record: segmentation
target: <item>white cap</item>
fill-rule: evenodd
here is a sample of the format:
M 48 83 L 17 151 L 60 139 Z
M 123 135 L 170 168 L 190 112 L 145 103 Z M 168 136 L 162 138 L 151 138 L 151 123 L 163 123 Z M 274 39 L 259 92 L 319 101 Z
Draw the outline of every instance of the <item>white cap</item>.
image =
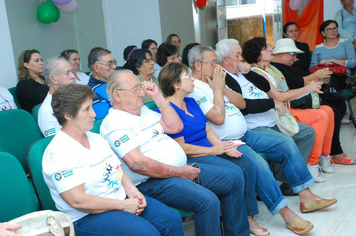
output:
M 282 38 L 277 41 L 273 50 L 273 54 L 286 53 L 290 52 L 294 52 L 298 54 L 303 53 L 305 53 L 304 52 L 300 50 L 295 46 L 295 42 L 292 39 L 288 38 Z

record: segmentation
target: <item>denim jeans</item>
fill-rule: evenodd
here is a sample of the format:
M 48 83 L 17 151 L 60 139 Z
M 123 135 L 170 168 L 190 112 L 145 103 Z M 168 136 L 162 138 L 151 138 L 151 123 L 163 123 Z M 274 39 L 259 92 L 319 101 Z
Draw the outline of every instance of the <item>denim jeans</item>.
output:
M 243 193 L 244 189 L 243 172 L 237 168 L 223 168 L 215 165 L 205 164 L 196 158 L 189 158 L 189 163 L 195 162 L 199 164 L 201 171 L 199 177 L 201 181 L 201 186 L 189 180 L 180 178 L 157 179 L 151 178 L 136 187 L 144 194 L 148 195 L 168 205 L 176 208 L 194 212 L 195 230 L 197 236 L 204 235 L 221 235 L 220 228 L 220 214 L 219 197 L 221 200 L 221 207 L 224 226 L 224 234 L 228 236 L 231 235 L 249 235 L 249 227 Z
M 123 211 L 110 211 L 98 214 L 90 214 L 74 222 L 75 232 L 77 236 L 98 235 L 106 236 L 123 235 L 131 236 L 144 235 L 156 236 L 163 235 L 172 236 L 179 235 L 184 236 L 182 220 L 179 214 L 164 204 L 152 198 L 146 196 L 147 206 L 143 212 L 138 217 L 134 214 Z
M 294 192 L 297 193 L 309 187 L 315 183 L 294 141 L 290 138 L 285 138 L 284 135 L 278 135 L 281 133 L 276 131 L 267 133 L 254 130 L 246 132 L 242 139 L 245 140 L 246 144 L 250 147 L 257 152 L 261 152 L 267 155 L 269 159 L 270 159 L 281 164 L 282 169 Z M 254 162 L 259 161 L 261 167 L 267 168 L 266 162 L 260 157 L 257 161 L 255 157 Z M 263 162 L 266 165 L 262 165 Z
M 294 142 L 298 149 L 305 163 L 306 163 L 308 159 L 315 140 L 315 132 L 313 128 L 307 125 L 298 122 L 299 128 L 299 132 L 292 137 L 285 134 L 279 131 L 277 125 L 271 128 L 267 127 L 257 127 L 251 131 L 258 131 L 266 133 L 271 136 L 271 135 L 275 135 L 274 137 L 278 136 L 283 137 L 288 140 L 288 144 L 292 146 L 292 142 Z M 257 150 L 249 144 L 249 146 L 253 149 L 258 152 L 262 152 L 266 154 L 272 161 L 273 169 L 275 174 L 275 178 L 281 182 L 290 183 L 289 179 L 286 174 L 282 165 L 281 167 L 281 162 L 272 158 L 264 151 Z M 265 134 L 264 138 L 268 136 Z M 269 139 L 272 140 L 274 139 Z
M 288 205 L 288 203 L 284 198 L 269 166 L 265 160 L 248 146 L 246 145 L 242 145 L 237 149 L 244 155 L 239 158 L 230 157 L 224 154 L 219 156 L 225 159 L 229 160 L 239 166 L 243 171 L 245 175 L 245 198 L 247 209 L 247 214 L 250 216 L 257 215 L 259 211 L 258 210 L 256 199 L 256 191 L 261 199 L 265 204 L 268 209 L 273 215 L 277 214 L 280 210 Z M 254 174 L 251 177 L 251 171 Z

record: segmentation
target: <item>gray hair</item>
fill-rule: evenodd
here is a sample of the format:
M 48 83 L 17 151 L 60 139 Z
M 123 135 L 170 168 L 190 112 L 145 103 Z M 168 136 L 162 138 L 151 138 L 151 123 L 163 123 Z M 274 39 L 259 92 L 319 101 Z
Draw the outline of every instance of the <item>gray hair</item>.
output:
M 94 68 L 94 64 L 98 61 L 104 56 L 108 54 L 111 54 L 111 51 L 108 50 L 101 47 L 94 47 L 90 52 L 88 56 L 88 67 L 92 72 Z
M 53 57 L 49 59 L 48 59 L 45 64 L 43 68 L 43 75 L 45 79 L 46 84 L 50 87 L 52 83 L 50 79 L 50 76 L 53 75 L 57 76 L 60 74 L 60 70 L 59 63 L 61 61 L 68 63 L 64 58 L 60 57 Z
M 225 56 L 228 58 L 232 57 L 231 56 L 232 47 L 235 45 L 239 45 L 239 42 L 235 39 L 224 39 L 220 41 L 215 45 L 216 50 L 215 52 L 217 56 L 217 63 L 221 63 L 223 57 Z
M 188 54 L 189 67 L 193 70 L 195 69 L 194 63 L 197 61 L 201 62 L 203 60 L 205 52 L 207 51 L 216 52 L 209 46 L 208 46 L 199 45 L 195 46 L 191 49 L 190 50 Z
M 134 73 L 130 70 L 126 69 L 120 69 L 122 70 L 117 70 L 112 72 L 109 76 L 106 82 L 106 92 L 108 96 L 108 98 L 112 106 L 114 101 L 113 92 L 114 90 L 121 87 L 122 85 L 121 81 L 122 75 L 120 74 L 126 73 L 128 72 L 133 74 Z

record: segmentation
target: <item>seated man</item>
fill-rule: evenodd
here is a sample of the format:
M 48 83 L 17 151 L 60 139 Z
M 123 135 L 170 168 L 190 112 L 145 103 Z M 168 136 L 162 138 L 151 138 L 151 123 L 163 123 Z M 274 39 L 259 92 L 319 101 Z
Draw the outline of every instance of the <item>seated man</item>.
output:
M 43 74 L 45 78 L 46 83 L 49 87 L 49 91 L 40 108 L 38 114 L 38 124 L 41 131 L 45 138 L 56 134 L 62 127 L 57 120 L 53 114 L 53 110 L 51 105 L 52 99 L 52 94 L 60 87 L 71 83 L 75 83 L 75 77 L 72 72 L 72 68 L 69 62 L 62 58 L 49 58 L 45 64 L 43 70 Z
M 100 47 L 96 47 L 91 50 L 88 56 L 88 66 L 92 73 L 89 78 L 88 86 L 92 88 L 96 95 L 96 96 L 93 100 L 93 108 L 97 116 L 94 118 L 97 120 L 105 117 L 108 113 L 110 107 L 110 103 L 107 96 L 106 91 L 106 81 L 111 72 L 116 69 L 117 61 L 113 57 L 110 51 L 106 49 Z
M 191 49 L 188 56 L 190 68 L 193 70 L 191 75 L 194 79 L 195 91 L 187 96 L 196 100 L 208 120 L 210 126 L 221 139 L 240 139 L 243 141 L 255 151 L 264 153 L 272 160 L 280 162 L 287 178 L 294 192 L 298 194 L 301 200 L 300 209 L 303 212 L 308 212 L 327 207 L 336 203 L 336 199 L 323 199 L 313 194 L 309 187 L 315 183 L 294 141 L 290 138 L 286 138 L 278 133 L 276 134 L 268 134 L 259 131 L 247 130 L 247 125 L 243 115 L 235 105 L 238 105 L 240 100 L 244 101 L 241 95 L 232 91 L 225 86 L 225 73 L 221 73 L 221 67 L 216 65 L 217 61 L 217 57 L 213 49 L 210 47 L 199 45 Z M 252 153 L 242 156 L 249 158 L 257 165 L 264 168 L 269 168 L 264 159 Z M 234 54 L 237 61 L 241 61 L 240 51 Z M 249 68 L 244 67 L 242 71 L 247 72 Z M 263 178 L 263 176 L 257 176 L 257 178 Z M 313 204 L 318 202 L 323 204 Z
M 251 71 L 244 74 L 239 69 L 244 67 L 246 63 L 242 63 L 242 50 L 237 40 L 233 39 L 226 39 L 220 41 L 216 46 L 216 51 L 220 65 L 224 68 L 227 73 L 226 78 L 226 82 L 227 86 L 236 92 L 241 96 L 241 93 L 246 103 L 246 107 L 241 110 L 246 120 L 248 129 L 256 129 L 260 128 L 272 132 L 276 135 L 282 136 L 286 139 L 292 140 L 290 136 L 285 135 L 278 130 L 275 119 L 275 113 L 274 109 L 279 109 L 283 115 L 286 108 L 282 102 L 276 99 L 269 98 L 269 94 L 272 93 L 269 82 L 258 74 Z M 298 148 L 305 162 L 307 161 L 314 143 L 315 131 L 309 126 L 298 123 L 301 131 L 292 137 Z M 285 176 L 279 163 L 273 163 L 274 169 L 276 179 L 282 182 L 281 188 L 284 195 L 293 195 L 293 191 L 290 191 L 288 181 Z
M 249 228 L 243 192 L 244 188 L 243 172 L 239 169 L 227 168 L 205 164 L 200 164 L 200 169 L 187 165 L 187 156 L 179 144 L 164 133 L 179 133 L 183 127 L 182 121 L 174 110 L 159 91 L 157 85 L 148 81 L 141 82 L 130 70 L 122 70 L 113 72 L 109 77 L 107 83 L 107 94 L 113 106 L 102 123 L 100 133 L 107 140 L 117 156 L 123 160 L 123 169 L 140 191 L 144 194 L 154 198 L 170 206 L 185 210 L 194 212 L 195 228 L 198 235 L 221 235 L 220 228 L 220 215 L 219 198 L 220 198 L 224 227 L 225 235 L 249 235 Z M 141 98 L 146 95 L 151 98 L 160 110 L 161 114 L 150 110 L 144 105 Z M 192 182 L 199 177 L 202 185 Z

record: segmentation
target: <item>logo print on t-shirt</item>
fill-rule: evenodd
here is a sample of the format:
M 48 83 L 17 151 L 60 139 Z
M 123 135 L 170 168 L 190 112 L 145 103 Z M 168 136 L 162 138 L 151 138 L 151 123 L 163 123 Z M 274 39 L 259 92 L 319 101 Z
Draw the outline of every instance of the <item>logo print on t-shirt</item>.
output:
M 255 86 L 250 85 L 247 91 L 247 93 L 251 96 L 257 98 L 263 97 L 263 95 L 260 89 L 259 89 Z
M 115 146 L 118 147 L 122 144 L 120 143 L 124 143 L 129 140 L 130 140 L 129 136 L 127 134 L 123 135 L 123 136 L 118 139 L 120 140 L 116 140 L 114 143 Z
M 58 173 L 56 173 L 54 177 L 56 179 L 54 180 L 60 181 L 62 179 L 62 175 L 59 171 Z

